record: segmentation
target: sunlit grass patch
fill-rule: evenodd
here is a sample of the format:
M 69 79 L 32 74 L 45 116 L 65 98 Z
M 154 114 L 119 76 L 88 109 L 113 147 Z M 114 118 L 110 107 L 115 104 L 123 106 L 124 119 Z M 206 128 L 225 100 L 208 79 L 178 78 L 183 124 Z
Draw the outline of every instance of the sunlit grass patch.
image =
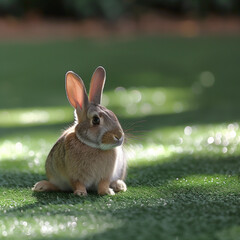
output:
M 109 92 L 105 92 L 103 96 L 103 104 L 109 108 L 115 110 L 118 116 L 127 118 L 136 117 L 142 117 L 148 115 L 152 115 L 172 113 L 180 113 L 198 108 L 195 96 L 191 89 L 185 88 L 164 88 L 160 87 L 152 88 L 138 88 L 126 89 L 122 87 L 118 87 L 113 91 Z
M 195 158 L 199 158 L 202 156 L 209 156 L 218 157 L 223 155 L 226 156 L 235 156 L 239 153 L 240 135 L 239 124 L 235 122 L 236 123 L 222 124 L 199 125 L 170 127 L 156 129 L 147 132 L 142 136 L 129 144 L 127 143 L 125 147 L 129 161 L 129 165 L 135 165 L 141 162 L 159 162 L 169 161 L 170 158 L 174 159 L 185 155 L 192 156 Z M 12 169 L 20 167 L 21 168 L 26 168 L 34 172 L 41 170 L 44 171 L 44 163 L 50 149 L 61 134 L 61 130 L 36 130 L 31 130 L 31 133 L 19 132 L 19 136 L 8 137 L 8 139 L 0 138 L 0 164 L 4 168 L 8 166 Z
M 8 136 L 8 139 L 0 138 L 0 166 L 2 169 L 17 170 L 36 172 L 44 171 L 44 163 L 49 151 L 54 143 L 58 137 L 58 132 L 42 131 L 32 131 L 32 133 L 24 133 L 24 129 L 22 134 L 18 132 L 20 136 Z
M 114 222 L 109 216 L 103 216 L 92 213 L 87 216 L 84 210 L 83 216 L 78 216 L 67 214 L 71 207 L 67 209 L 63 204 L 62 206 L 64 211 L 62 213 L 58 213 L 54 214 L 50 209 L 54 208 L 48 205 L 45 209 L 40 207 L 40 209 L 33 208 L 32 210 L 28 211 L 17 218 L 11 216 L 3 220 L 0 220 L 0 230 L 2 234 L 2 237 L 7 237 L 11 238 L 17 235 L 18 239 L 30 236 L 32 237 L 46 237 L 57 238 L 62 237 L 66 238 L 71 237 L 79 237 L 79 233 L 83 237 L 94 235 L 94 234 L 103 232 L 107 230 L 116 228 L 121 226 L 121 222 L 116 220 Z M 44 211 L 49 210 L 45 216 L 40 214 L 41 210 Z M 31 218 L 27 218 L 24 216 L 31 214 L 34 216 Z
M 14 188 L 10 189 L 7 187 L 2 187 L 1 185 L 1 193 L 3 197 L 4 198 L 0 198 L 0 209 L 3 213 L 7 213 L 7 211 L 10 211 L 15 208 L 20 207 L 27 205 L 36 203 L 37 202 L 36 198 L 33 197 L 30 189 L 22 188 Z
M 171 182 L 171 185 L 174 185 L 181 188 L 184 187 L 195 188 L 210 189 L 214 189 L 226 194 L 229 190 L 229 186 L 231 186 L 231 188 L 230 192 L 232 192 L 234 187 L 236 194 L 238 191 L 238 176 L 227 175 L 217 174 L 207 175 L 201 174 L 199 175 L 191 175 L 184 177 L 174 178 L 176 179 Z
M 151 115 L 174 113 L 180 113 L 186 111 L 193 110 L 197 108 L 196 98 L 191 89 L 179 88 L 141 88 L 127 89 L 119 87 L 112 91 L 105 92 L 103 96 L 103 105 L 112 110 L 120 117 L 130 118 L 133 117 L 141 117 Z M 0 110 L 0 127 L 23 126 L 30 126 L 50 124 L 56 124 L 73 121 L 73 107 L 57 106 L 55 107 L 36 108 L 16 109 L 10 109 Z
M 165 159 L 165 158 L 170 156 L 171 155 L 171 151 L 169 151 L 168 147 L 161 144 L 149 144 L 151 145 L 145 144 L 133 144 L 126 146 L 125 151 L 126 149 L 127 157 L 129 162 L 152 161 L 159 161 L 160 158 Z
M 141 137 L 142 141 L 159 147 L 163 146 L 168 149 L 169 152 L 177 153 L 182 154 L 180 153 L 196 154 L 200 153 L 211 154 L 218 156 L 224 154 L 233 155 L 239 153 L 240 135 L 239 123 L 235 122 L 233 123 L 211 124 L 201 124 L 182 126 L 171 127 L 155 129 L 151 131 L 146 132 L 144 137 Z M 141 144 L 141 140 L 139 140 L 139 144 Z
M 73 111 L 70 107 L 47 107 L 41 108 L 35 107 L 37 108 L 15 109 L 9 109 L 1 110 L 0 113 L 0 127 L 21 126 L 32 126 L 36 125 L 53 124 L 62 123 L 70 121 L 73 119 Z

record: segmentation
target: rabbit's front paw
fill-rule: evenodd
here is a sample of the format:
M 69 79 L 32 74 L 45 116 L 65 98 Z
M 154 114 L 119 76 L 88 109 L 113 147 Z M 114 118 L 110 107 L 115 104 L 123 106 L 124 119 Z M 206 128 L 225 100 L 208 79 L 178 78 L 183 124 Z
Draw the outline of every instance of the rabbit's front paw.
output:
M 110 182 L 109 180 L 103 179 L 99 182 L 98 187 L 98 194 L 102 196 L 103 195 L 115 195 L 115 193 L 112 188 L 109 188 Z
M 127 187 L 124 181 L 119 179 L 120 180 L 115 181 L 111 183 L 111 186 L 115 192 L 121 192 L 119 191 L 125 192 L 127 189 Z
M 81 190 L 75 190 L 74 192 L 74 196 L 75 195 L 82 197 L 87 196 L 87 191 Z
M 112 188 L 109 188 L 107 192 L 108 195 L 115 195 L 115 193 Z
M 115 193 L 112 188 L 107 188 L 107 189 L 99 191 L 98 190 L 98 194 L 102 196 L 105 195 L 115 195 Z

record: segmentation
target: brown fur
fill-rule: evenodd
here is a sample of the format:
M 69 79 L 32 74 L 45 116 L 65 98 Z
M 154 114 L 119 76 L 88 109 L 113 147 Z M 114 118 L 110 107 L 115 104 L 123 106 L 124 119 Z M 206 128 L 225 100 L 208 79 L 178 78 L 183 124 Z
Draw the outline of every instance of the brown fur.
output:
M 33 190 L 37 192 L 48 191 L 60 191 L 60 189 L 48 181 L 44 180 L 43 180 L 39 182 L 34 185 Z
M 35 184 L 33 191 L 73 191 L 75 195 L 86 196 L 88 189 L 92 189 L 97 190 L 100 195 L 111 194 L 113 196 L 114 192 L 122 191 L 126 191 L 126 185 L 123 181 L 126 175 L 126 162 L 121 144 L 123 143 L 124 134 L 120 124 L 117 119 L 114 113 L 100 105 L 99 104 L 105 79 L 105 70 L 99 66 L 92 77 L 91 90 L 91 99 L 96 102 L 89 102 L 86 93 L 85 87 L 81 79 L 75 74 L 69 71 L 66 75 L 66 89 L 69 101 L 76 110 L 77 116 L 77 123 L 65 131 L 53 147 L 48 156 L 45 164 L 46 174 L 49 181 L 41 181 Z M 93 124 L 92 119 L 96 115 L 100 120 L 99 124 Z
M 110 131 L 104 134 L 102 138 L 102 143 L 107 144 L 114 144 L 115 140 L 114 137 L 117 137 L 119 139 L 123 136 L 123 132 L 121 130 L 117 129 L 113 130 L 115 131 Z
M 92 148 L 84 144 L 78 140 L 72 127 L 66 131 L 54 146 L 50 152 L 46 162 L 46 173 L 48 178 L 50 182 L 45 181 L 47 185 L 45 188 L 49 188 L 44 191 L 55 191 L 61 189 L 61 186 L 55 188 L 57 189 L 52 188 L 53 183 L 51 183 L 53 178 L 60 174 L 66 179 L 70 186 L 72 191 L 78 195 L 86 195 L 86 187 L 84 191 L 84 186 L 91 183 L 96 185 L 98 185 L 98 191 L 100 195 L 108 194 L 112 194 L 111 190 L 107 189 L 109 188 L 111 175 L 113 171 L 116 157 L 116 149 L 104 150 Z M 37 185 L 35 185 L 35 191 L 40 191 L 40 189 L 36 189 Z M 92 183 L 92 179 L 96 179 L 96 182 Z M 83 193 L 78 194 L 78 190 Z M 78 187 L 80 184 L 81 188 Z M 123 173 L 122 177 L 125 175 Z
M 67 175 L 70 176 L 74 180 L 79 180 L 85 183 L 90 178 L 94 177 L 98 179 L 106 178 L 110 179 L 114 167 L 115 161 L 115 156 L 116 154 L 114 149 L 104 151 L 99 149 L 95 149 L 88 146 L 82 143 L 77 139 L 75 134 L 71 132 L 66 138 L 65 146 L 66 148 L 66 157 L 65 162 Z M 80 157 L 81 157 L 81 161 L 75 161 Z

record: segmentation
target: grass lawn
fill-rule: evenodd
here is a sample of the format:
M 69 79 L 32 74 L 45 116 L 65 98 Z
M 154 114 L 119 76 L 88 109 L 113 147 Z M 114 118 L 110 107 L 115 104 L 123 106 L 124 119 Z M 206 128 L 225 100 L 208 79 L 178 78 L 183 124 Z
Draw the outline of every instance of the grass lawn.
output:
M 240 146 L 240 109 L 239 105 L 240 69 L 240 36 L 230 37 L 206 37 L 188 38 L 166 37 L 140 37 L 136 39 L 122 40 L 117 39 L 93 40 L 85 39 L 36 43 L 0 42 L 0 239 L 105 239 L 121 239 L 208 240 L 240 240 Z M 32 193 L 31 188 L 35 182 L 45 178 L 44 165 L 47 154 L 63 129 L 70 125 L 73 120 L 73 115 L 65 94 L 64 83 L 64 75 L 69 69 L 77 72 L 83 79 L 88 87 L 92 72 L 99 65 L 105 66 L 107 73 L 107 79 L 103 99 L 103 104 L 115 112 L 126 131 L 136 136 L 129 139 L 126 149 L 129 157 L 129 164 L 127 181 L 128 191 L 117 195 L 100 197 L 93 193 L 84 199 L 69 193 Z

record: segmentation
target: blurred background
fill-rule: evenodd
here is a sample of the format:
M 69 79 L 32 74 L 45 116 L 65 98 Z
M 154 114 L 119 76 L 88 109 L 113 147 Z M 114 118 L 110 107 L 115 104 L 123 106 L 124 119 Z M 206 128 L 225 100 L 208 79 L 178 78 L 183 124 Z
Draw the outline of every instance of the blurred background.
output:
M 14 209 L 6 217 L 2 216 L 1 229 L 15 239 L 23 239 L 26 235 L 35 234 L 36 239 L 53 234 L 72 234 L 78 238 L 80 233 L 91 237 L 93 233 L 104 234 L 107 221 L 115 233 L 118 228 L 126 235 L 124 226 L 128 226 L 127 239 L 132 239 L 132 225 L 137 229 L 154 220 L 152 216 L 158 216 L 147 233 L 142 227 L 142 234 L 161 233 L 164 239 L 177 239 L 185 234 L 186 238 L 195 238 L 195 230 L 200 233 L 203 239 L 215 239 L 218 228 L 239 224 L 239 217 L 231 218 L 237 208 L 239 196 L 239 178 L 240 132 L 239 128 L 240 118 L 239 96 L 240 80 L 240 0 L 234 0 L 83 0 L 0 0 L 0 190 L 5 193 L 5 207 Z M 139 204 L 131 208 L 126 207 L 117 214 L 112 199 L 102 215 L 91 206 L 95 203 L 105 207 L 105 197 L 81 202 L 68 195 L 51 195 L 52 201 L 47 201 L 47 195 L 34 196 L 30 190 L 34 183 L 45 178 L 44 164 L 46 156 L 63 129 L 67 128 L 73 121 L 73 110 L 68 102 L 65 91 L 65 73 L 71 69 L 80 75 L 88 89 L 92 73 L 99 64 L 105 67 L 107 75 L 102 104 L 115 112 L 130 138 L 126 147 L 129 155 L 128 193 L 118 196 L 121 201 L 129 201 L 129 206 L 139 198 Z M 223 200 L 217 195 L 214 200 L 210 197 L 209 211 L 201 205 L 195 207 L 199 212 L 192 211 L 195 205 L 189 205 L 185 223 L 179 218 L 189 199 L 198 199 L 201 204 L 205 204 L 205 191 L 212 197 L 212 191 L 226 189 L 226 196 L 232 196 L 229 191 L 234 185 L 236 189 L 236 197 L 231 201 L 227 198 Z M 162 200 L 180 188 L 188 194 L 192 186 L 198 189 L 189 197 L 183 198 L 179 208 L 164 205 L 165 211 L 149 207 L 152 203 L 161 205 Z M 82 215 L 82 204 L 90 204 L 85 213 L 86 225 L 79 225 L 72 231 L 65 219 L 70 205 L 77 205 L 74 214 Z M 213 205 L 219 199 L 219 211 L 213 214 L 218 215 L 217 224 L 212 223 L 211 211 Z M 222 217 L 222 204 L 227 202 L 231 205 L 224 212 L 229 218 Z M 59 213 L 60 198 L 64 200 L 62 208 L 67 210 Z M 186 228 L 194 215 L 195 221 L 192 228 Z M 152 211 L 141 213 L 143 204 Z M 17 218 L 24 219 L 23 225 L 18 225 Z M 172 203 L 179 200 L 177 192 Z M 25 203 L 27 212 L 20 210 Z M 102 221 L 102 216 L 109 216 L 109 219 Z M 166 193 L 159 192 L 165 185 Z M 32 217 L 35 210 L 37 212 L 36 219 Z M 112 203 L 113 209 L 109 212 Z
M 143 131 L 143 138 L 136 140 L 142 148 L 148 144 L 174 144 L 182 141 L 181 134 L 185 134 L 184 129 L 188 126 L 189 136 L 196 129 L 207 124 L 226 124 L 239 121 L 240 115 L 238 104 L 239 99 L 240 57 L 240 3 L 236 0 L 210 0 L 206 1 L 180 0 L 156 0 L 146 1 L 136 0 L 122 1 L 118 0 L 90 1 L 63 0 L 58 1 L 0 0 L 0 131 L 2 141 L 6 143 L 1 151 L 7 153 L 6 145 L 16 150 L 14 140 L 23 144 L 23 138 L 30 139 L 35 136 L 37 146 L 41 138 L 48 149 L 60 131 L 73 121 L 72 109 L 67 100 L 64 87 L 64 75 L 70 69 L 82 76 L 88 90 L 90 78 L 95 68 L 100 65 L 104 66 L 107 72 L 107 80 L 104 91 L 103 104 L 115 112 L 126 130 L 135 135 Z M 172 126 L 177 127 L 175 131 L 168 129 Z M 167 139 L 163 132 L 168 132 Z M 204 134 L 199 129 L 199 134 Z M 49 136 L 50 142 L 46 142 Z
M 240 5 L 239 0 L 210 0 L 206 1 L 180 0 L 153 0 L 149 1 L 133 0 L 126 1 L 114 0 L 97 1 L 57 0 L 48 1 L 44 0 L 0 0 L 0 108 L 5 109 L 14 109 L 32 107 L 57 107 L 68 106 L 64 90 L 64 75 L 66 71 L 73 70 L 82 76 L 88 86 L 91 74 L 98 65 L 102 65 L 106 68 L 108 75 L 104 99 L 104 103 L 116 109 L 124 117 L 128 116 L 142 118 L 146 115 L 156 115 L 160 113 L 187 113 L 198 110 L 209 111 L 210 115 L 201 114 L 201 118 L 207 118 L 216 121 L 238 118 L 238 109 L 235 109 L 238 96 L 239 61 Z M 1 113 L 1 125 L 20 124 L 17 119 L 6 111 Z M 114 91 L 121 96 L 127 93 L 132 100 L 130 105 L 126 97 L 118 98 Z M 152 89 L 161 88 L 152 98 Z M 178 98 L 178 94 L 182 93 L 183 97 Z M 187 116 L 186 121 L 193 121 Z M 134 88 L 135 92 L 127 92 Z M 227 110 L 227 115 L 222 113 Z
M 150 34 L 168 34 L 192 36 L 204 33 L 224 33 L 229 33 L 239 31 L 239 26 L 240 4 L 238 0 L 208 0 L 204 1 L 198 0 L 152 0 L 148 1 L 140 0 L 106 0 L 102 1 L 92 0 L 84 0 L 80 1 L 74 0 L 59 0 L 45 1 L 37 0 L 33 1 L 27 0 L 0 0 L 1 32 L 1 38 L 9 38 L 21 37 L 36 38 L 51 38 L 85 36 L 94 36 L 96 37 L 117 34 L 126 35 L 139 33 Z
M 156 0 L 146 1 L 136 0 L 122 1 L 118 0 L 90 1 L 63 0 L 59 1 L 1 0 L 0 5 L 0 129 L 2 142 L 8 139 L 21 139 L 17 142 L 22 143 L 21 135 L 31 139 L 27 133 L 36 133 L 37 139 L 47 139 L 44 133 L 54 140 L 61 130 L 73 121 L 72 110 L 65 95 L 64 82 L 65 73 L 72 69 L 84 79 L 87 89 L 94 69 L 101 64 L 107 70 L 107 80 L 102 103 L 117 114 L 125 129 L 135 134 L 136 128 L 146 132 L 140 144 L 154 143 L 158 146 L 166 141 L 173 145 L 184 131 L 179 129 L 179 134 L 172 132 L 173 138 L 164 138 L 163 132 L 171 126 L 183 128 L 193 126 L 204 126 L 208 124 L 223 124 L 240 121 L 239 101 L 240 53 L 239 35 L 240 31 L 240 3 L 236 0 L 210 0 L 206 1 L 180 0 Z

